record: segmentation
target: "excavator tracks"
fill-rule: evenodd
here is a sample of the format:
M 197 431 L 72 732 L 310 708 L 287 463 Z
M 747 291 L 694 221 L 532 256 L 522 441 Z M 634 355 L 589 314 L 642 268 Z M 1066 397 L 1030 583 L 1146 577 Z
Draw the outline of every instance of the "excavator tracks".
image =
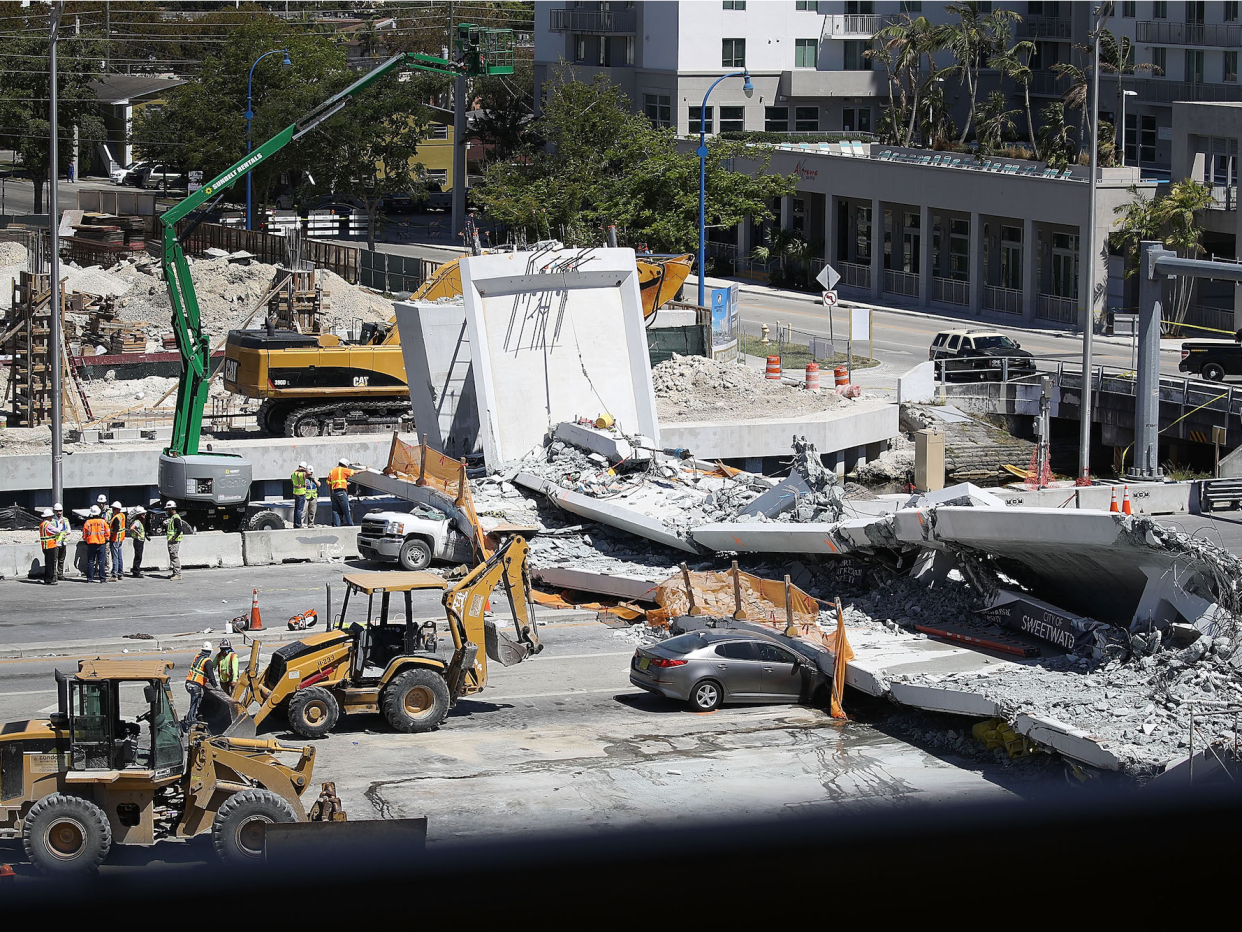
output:
M 293 437 L 340 436 L 352 433 L 370 433 L 382 430 L 410 431 L 413 427 L 413 416 L 408 404 L 392 400 L 367 402 L 351 401 L 324 405 L 287 407 L 283 417 L 282 435 Z M 261 417 L 260 424 L 266 427 L 265 420 L 273 426 L 282 413 L 273 409 L 266 419 Z

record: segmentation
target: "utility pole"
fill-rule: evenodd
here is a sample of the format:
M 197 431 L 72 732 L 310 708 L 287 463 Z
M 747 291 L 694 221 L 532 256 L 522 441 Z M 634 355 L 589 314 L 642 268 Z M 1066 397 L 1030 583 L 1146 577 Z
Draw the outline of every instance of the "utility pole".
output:
M 466 214 L 467 170 L 467 140 L 466 107 L 467 87 L 466 78 L 463 73 L 458 73 L 454 80 L 454 141 L 453 162 L 452 233 L 455 238 L 463 234 Z M 453 19 L 453 3 L 449 2 L 449 32 L 448 43 L 451 55 L 456 49 L 455 25 Z
M 1089 481 L 1090 463 L 1090 444 L 1092 429 L 1092 343 L 1095 318 L 1095 275 L 1097 260 L 1094 237 L 1096 224 L 1096 207 L 1098 179 L 1099 104 L 1100 37 L 1104 24 L 1111 15 L 1113 4 L 1108 0 L 1093 9 L 1093 30 L 1092 34 L 1093 68 L 1089 205 L 1087 230 L 1089 262 L 1085 271 L 1086 301 L 1083 342 L 1082 384 L 1080 410 L 1079 459 L 1079 482 L 1085 484 Z
M 105 65 L 104 69 L 105 73 L 110 72 L 110 37 L 111 33 L 110 26 L 110 0 L 105 0 Z
M 51 472 L 52 496 L 54 502 L 63 501 L 62 467 L 62 352 L 61 313 L 62 301 L 59 260 L 58 159 L 58 82 L 57 45 L 60 20 L 64 7 L 64 2 L 50 3 L 50 202 L 49 207 L 51 306 L 49 343 L 51 390 L 51 437 L 52 449 Z

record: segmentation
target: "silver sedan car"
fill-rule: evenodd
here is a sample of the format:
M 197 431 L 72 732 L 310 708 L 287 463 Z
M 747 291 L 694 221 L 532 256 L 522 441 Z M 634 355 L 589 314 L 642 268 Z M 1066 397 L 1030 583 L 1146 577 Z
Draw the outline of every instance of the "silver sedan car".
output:
M 812 657 L 803 655 L 772 638 L 751 631 L 731 630 L 702 630 L 676 636 L 652 645 L 638 648 L 631 662 L 630 682 L 634 685 L 669 698 L 688 702 L 694 711 L 713 711 L 723 703 L 793 703 L 817 700 L 830 681 Z

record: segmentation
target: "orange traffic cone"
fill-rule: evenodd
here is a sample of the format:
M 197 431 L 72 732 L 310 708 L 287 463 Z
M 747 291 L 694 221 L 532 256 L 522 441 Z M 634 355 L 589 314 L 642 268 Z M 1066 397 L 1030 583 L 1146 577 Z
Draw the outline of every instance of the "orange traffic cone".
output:
M 253 598 L 250 618 L 249 631 L 257 631 L 263 629 L 257 595 L 257 588 L 253 590 Z
M 1123 497 L 1122 512 L 1126 515 L 1132 515 L 1130 494 L 1128 490 L 1128 486 L 1123 486 Z
M 1119 513 L 1119 509 L 1115 489 L 1113 486 L 1111 502 L 1109 509 L 1110 513 Z

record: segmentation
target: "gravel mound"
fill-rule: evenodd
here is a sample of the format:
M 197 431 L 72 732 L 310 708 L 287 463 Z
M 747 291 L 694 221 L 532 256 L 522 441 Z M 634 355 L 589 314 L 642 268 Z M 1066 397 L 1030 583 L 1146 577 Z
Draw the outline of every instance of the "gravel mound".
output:
M 652 369 L 652 379 L 659 420 L 663 422 L 695 421 L 725 416 L 737 419 L 760 419 L 775 416 L 792 416 L 809 414 L 831 409 L 843 403 L 844 399 L 831 390 L 810 392 L 779 382 L 766 380 L 762 374 L 748 367 L 697 356 L 675 356 Z

